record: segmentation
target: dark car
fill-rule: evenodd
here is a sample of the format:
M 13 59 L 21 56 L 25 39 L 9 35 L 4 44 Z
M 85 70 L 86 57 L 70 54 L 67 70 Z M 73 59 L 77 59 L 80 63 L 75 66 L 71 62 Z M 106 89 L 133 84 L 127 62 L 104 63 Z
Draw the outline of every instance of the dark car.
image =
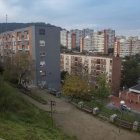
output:
M 53 88 L 52 88 L 50 92 L 51 94 L 56 95 L 57 90 Z
M 126 105 L 122 105 L 122 110 L 127 111 L 131 111 L 131 109 Z

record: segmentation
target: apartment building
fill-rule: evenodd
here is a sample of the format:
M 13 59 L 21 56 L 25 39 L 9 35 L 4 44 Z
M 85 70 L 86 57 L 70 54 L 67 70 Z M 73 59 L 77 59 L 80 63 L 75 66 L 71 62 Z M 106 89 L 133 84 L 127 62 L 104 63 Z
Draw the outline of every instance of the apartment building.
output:
M 76 48 L 78 48 L 79 50 L 80 46 L 80 39 L 82 38 L 86 38 L 84 37 L 88 36 L 92 37 L 94 32 L 94 30 L 88 29 L 89 28 L 81 30 L 75 29 L 70 31 L 62 30 L 60 33 L 60 39 L 61 45 L 69 49 Z M 76 34 L 76 42 L 75 43 L 75 39 L 74 40 L 74 42 L 72 38 L 75 38 L 75 37 L 74 37 Z
M 32 81 L 34 85 L 39 85 L 37 84 L 43 83 L 45 86 L 45 88 L 54 88 L 59 90 L 60 82 L 60 29 L 59 27 L 45 26 L 33 25 L 35 26 L 31 26 L 24 28 L 19 29 L 12 31 L 8 31 L 0 34 L 0 62 L 4 62 L 7 57 L 14 57 L 15 54 L 21 52 L 25 52 L 29 54 L 30 58 L 33 62 L 34 63 L 33 70 L 34 79 Z
M 83 28 L 81 37 L 84 38 L 87 36 L 88 36 L 92 37 L 94 33 L 94 30 L 90 29 L 86 28 L 88 29 L 84 29 Z
M 86 36 L 85 38 L 81 38 L 80 41 L 80 52 L 85 51 L 93 50 L 92 45 L 92 40 L 90 36 Z
M 139 41 L 138 36 L 134 37 L 131 36 L 127 39 L 131 41 L 130 55 L 134 55 L 138 53 L 140 53 L 140 39 Z
M 107 34 L 109 39 L 108 40 L 108 49 L 113 48 L 114 48 L 115 36 L 115 30 L 107 29 L 103 30 L 102 29 L 102 34 L 103 32 L 106 36 Z
M 107 73 L 108 73 L 109 81 L 111 82 L 112 86 L 112 94 L 118 96 L 120 87 L 121 71 L 121 67 L 122 59 L 120 57 L 102 56 L 89 55 L 79 54 L 61 53 L 60 57 L 61 65 L 61 71 L 63 71 L 64 70 L 70 72 L 68 73 L 72 73 L 72 67 L 76 67 L 78 63 L 81 63 L 87 66 L 88 66 L 88 70 L 89 74 L 91 74 L 93 78 L 95 83 L 96 83 L 96 79 L 98 75 L 98 74 Z
M 92 38 L 92 47 L 94 50 L 94 52 L 105 53 L 103 54 L 108 54 L 108 50 L 109 36 L 105 34 L 100 31 L 96 31 L 98 32 L 95 32 Z
M 122 35 L 120 36 L 117 35 L 115 38 L 115 42 L 118 42 L 122 39 L 126 39 L 126 37 Z
M 76 34 L 74 33 L 69 33 L 68 36 L 68 47 L 66 47 L 70 50 L 76 48 Z
M 138 53 L 140 53 L 140 39 L 139 41 L 137 36 L 135 37 L 130 37 L 127 39 L 120 39 L 120 41 L 116 41 L 114 45 L 114 56 L 117 56 L 117 53 L 120 57 L 124 58 L 126 56 L 130 56 L 134 55 Z
M 69 32 L 65 30 L 61 30 L 63 31 L 60 31 L 60 41 L 61 45 L 67 48 L 68 44 L 68 34 Z
M 117 56 L 118 55 L 123 58 L 126 56 L 130 56 L 131 42 L 130 40 L 121 39 L 119 42 L 115 42 L 114 51 L 114 56 Z

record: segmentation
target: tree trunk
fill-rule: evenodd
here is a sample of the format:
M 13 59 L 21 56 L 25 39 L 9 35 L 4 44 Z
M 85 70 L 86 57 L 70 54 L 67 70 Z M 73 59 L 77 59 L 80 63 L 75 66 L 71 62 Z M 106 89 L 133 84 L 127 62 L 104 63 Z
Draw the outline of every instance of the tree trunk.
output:
M 18 84 L 21 84 L 21 77 L 19 77 L 19 81 Z

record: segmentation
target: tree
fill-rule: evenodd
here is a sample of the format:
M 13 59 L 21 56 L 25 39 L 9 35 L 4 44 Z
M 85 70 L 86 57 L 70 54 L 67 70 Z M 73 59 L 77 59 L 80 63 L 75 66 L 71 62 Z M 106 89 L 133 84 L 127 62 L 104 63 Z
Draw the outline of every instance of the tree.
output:
M 84 64 L 77 61 L 75 64 L 76 65 L 71 66 L 71 72 L 72 74 L 77 76 L 77 75 L 81 77 L 83 79 L 87 81 L 91 80 L 90 79 L 90 75 L 91 76 L 89 73 L 89 69 L 87 64 L 85 62 Z
M 108 51 L 108 53 L 113 53 L 114 52 L 114 48 L 109 48 Z
M 137 60 L 132 59 L 124 62 L 123 63 L 123 68 L 122 75 L 123 73 L 123 78 L 121 82 L 121 86 L 124 86 L 131 87 L 138 84 L 138 80 L 140 75 L 140 71 L 139 64 Z
M 10 74 L 18 78 L 18 84 L 21 84 L 21 80 L 22 78 L 26 78 L 26 76 L 32 76 L 31 72 L 32 66 L 32 65 L 29 55 L 26 53 L 18 53 L 20 54 L 16 54 L 13 58 L 8 57 L 4 63 L 5 73 L 5 74 L 10 72 Z
M 107 73 L 103 74 L 98 75 L 97 82 L 98 86 L 96 89 L 92 88 L 91 91 L 91 92 L 94 97 L 94 98 L 98 100 L 101 106 L 103 106 L 108 102 L 109 96 L 111 93 L 111 85 L 108 79 Z
M 140 54 L 138 53 L 134 55 L 136 56 L 136 58 L 140 57 Z
M 71 96 L 73 98 L 82 98 L 82 96 L 86 95 L 88 93 L 89 87 L 86 81 L 83 79 L 78 75 L 72 75 L 68 74 L 70 75 L 66 75 L 66 77 L 65 81 L 63 85 L 61 85 L 61 91 L 65 93 L 67 95 Z
M 64 80 L 65 78 L 68 73 L 68 71 L 64 71 L 64 69 L 61 73 L 61 80 Z
M 2 63 L 0 61 L 0 74 L 2 74 L 4 70 Z
M 131 58 L 129 56 L 125 56 L 125 60 L 129 60 Z
M 117 54 L 117 57 L 119 57 L 119 54 Z

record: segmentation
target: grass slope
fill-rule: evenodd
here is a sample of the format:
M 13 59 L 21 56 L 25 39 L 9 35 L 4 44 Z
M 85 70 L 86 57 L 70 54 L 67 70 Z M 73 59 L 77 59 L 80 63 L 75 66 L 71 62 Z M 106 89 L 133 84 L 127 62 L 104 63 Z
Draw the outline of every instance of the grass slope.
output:
M 0 78 L 0 138 L 2 138 L 6 140 L 76 140 L 77 138 L 69 136 L 66 134 L 62 132 L 55 126 L 52 129 L 51 122 L 51 118 L 44 112 L 38 109 L 33 105 L 31 103 L 24 99 L 10 87 L 6 85 L 5 86 L 1 77 Z

